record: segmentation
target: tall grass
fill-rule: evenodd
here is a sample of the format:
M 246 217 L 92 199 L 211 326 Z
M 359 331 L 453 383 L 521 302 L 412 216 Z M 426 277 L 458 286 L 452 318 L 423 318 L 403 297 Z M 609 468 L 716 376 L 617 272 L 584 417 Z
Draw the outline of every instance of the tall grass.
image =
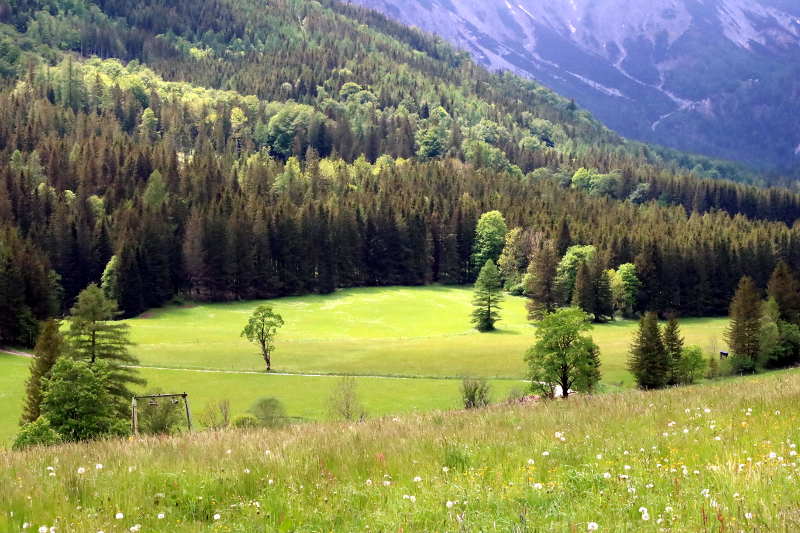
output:
M 376 419 L 364 423 L 303 425 L 275 431 L 200 433 L 182 437 L 138 439 L 69 445 L 20 453 L 0 452 L 0 531 L 19 531 L 27 521 L 35 532 L 41 525 L 68 532 L 125 531 L 193 532 L 198 531 L 587 531 L 597 525 L 599 531 L 800 531 L 800 485 L 795 443 L 800 439 L 800 373 L 794 371 L 655 393 L 629 392 L 546 403 Z

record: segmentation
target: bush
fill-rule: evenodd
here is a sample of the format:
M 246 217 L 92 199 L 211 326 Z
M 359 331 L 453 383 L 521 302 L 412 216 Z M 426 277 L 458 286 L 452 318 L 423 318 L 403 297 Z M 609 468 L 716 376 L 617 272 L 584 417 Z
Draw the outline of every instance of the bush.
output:
M 230 404 L 229 400 L 222 400 L 217 402 L 209 402 L 199 416 L 199 420 L 202 425 L 211 430 L 222 430 L 227 428 L 230 424 Z
M 286 423 L 286 415 L 285 410 L 281 402 L 275 398 L 261 398 L 255 402 L 248 411 L 256 420 L 258 425 L 265 427 L 278 427 Z
M 147 400 L 139 406 L 138 411 L 139 428 L 142 433 L 154 435 L 163 434 L 171 434 L 177 431 L 179 426 L 185 419 L 185 414 L 183 400 L 179 398 L 159 398 L 154 401 Z M 145 395 L 154 395 L 163 393 L 160 389 L 146 392 Z
M 48 419 L 40 416 L 37 420 L 26 424 L 22 427 L 15 440 L 12 446 L 13 450 L 21 450 L 33 446 L 46 446 L 55 445 L 61 443 L 62 439 L 59 433 L 52 428 Z
M 523 296 L 525 293 L 525 286 L 522 282 L 511 285 L 508 290 L 509 294 L 513 296 Z
M 338 383 L 334 388 L 329 399 L 329 411 L 332 417 L 350 421 L 366 419 L 366 412 L 361 403 L 357 391 L 357 383 L 354 377 L 346 376 L 340 379 Z
M 258 418 L 251 414 L 242 414 L 244 415 L 239 415 L 234 418 L 231 425 L 233 428 L 240 429 L 251 429 L 259 427 L 260 425 Z
M 108 436 L 118 436 L 126 434 L 129 430 L 128 420 L 117 418 L 117 403 L 109 390 L 111 386 L 110 367 L 105 361 L 97 361 L 93 364 L 68 358 L 62 357 L 56 363 L 51 371 L 50 377 L 43 379 L 43 393 L 41 407 L 41 414 L 48 418 L 52 427 L 64 440 L 75 441 L 85 440 Z
M 682 350 L 681 358 L 679 362 L 677 371 L 678 375 L 678 383 L 684 385 L 692 384 L 699 378 L 704 375 L 707 363 L 700 348 L 696 346 L 690 346 Z
M 490 386 L 485 379 L 464 379 L 461 387 L 463 403 L 465 409 L 472 409 L 486 407 L 489 403 Z

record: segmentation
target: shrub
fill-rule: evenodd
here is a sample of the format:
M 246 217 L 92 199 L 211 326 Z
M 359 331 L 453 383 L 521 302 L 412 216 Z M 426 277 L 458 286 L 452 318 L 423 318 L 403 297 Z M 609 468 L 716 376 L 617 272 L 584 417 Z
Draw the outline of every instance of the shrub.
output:
M 285 410 L 281 402 L 275 398 L 262 398 L 256 401 L 248 411 L 256 420 L 257 425 L 265 427 L 278 427 L 286 423 L 286 415 Z
M 48 419 L 40 416 L 37 420 L 23 425 L 12 446 L 13 450 L 21 450 L 33 446 L 48 446 L 58 444 L 62 441 L 61 435 L 52 428 Z
M 686 385 L 693 384 L 699 377 L 703 376 L 706 369 L 707 364 L 701 349 L 697 346 L 690 346 L 682 350 L 681 357 L 678 363 L 677 374 L 679 384 Z
M 461 388 L 463 404 L 465 409 L 472 409 L 486 407 L 489 403 L 490 386 L 485 379 L 464 379 Z
M 242 414 L 244 415 L 239 415 L 234 418 L 231 425 L 233 428 L 240 429 L 251 429 L 259 427 L 261 425 L 257 417 L 251 414 Z
M 211 430 L 222 430 L 227 428 L 230 424 L 230 404 L 229 400 L 222 400 L 217 402 L 210 402 L 199 415 L 199 419 L 202 425 Z
M 332 417 L 350 421 L 366 419 L 366 412 L 361 403 L 357 391 L 357 383 L 354 377 L 346 376 L 341 378 L 333 390 L 329 399 L 329 411 Z
M 107 436 L 119 436 L 128 432 L 128 421 L 117 417 L 115 397 L 108 391 L 111 385 L 110 366 L 104 361 L 97 361 L 93 364 L 63 357 L 56 362 L 49 377 L 43 380 L 43 392 L 41 408 L 41 414 L 49 419 L 51 427 L 60 434 L 64 440 L 77 441 Z

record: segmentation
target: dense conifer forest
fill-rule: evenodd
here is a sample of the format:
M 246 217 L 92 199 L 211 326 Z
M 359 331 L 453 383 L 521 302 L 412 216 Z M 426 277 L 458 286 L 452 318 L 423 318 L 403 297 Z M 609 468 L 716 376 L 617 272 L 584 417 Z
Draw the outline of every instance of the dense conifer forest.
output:
M 483 212 L 500 210 L 511 228 L 524 228 L 563 255 L 571 244 L 594 245 L 603 269 L 634 263 L 642 283 L 636 310 L 699 315 L 725 313 L 740 277 L 748 274 L 763 288 L 779 259 L 800 268 L 800 196 L 789 189 L 757 187 L 766 183 L 738 166 L 626 141 L 592 119 L 585 111 L 538 85 L 510 75 L 492 75 L 440 41 L 370 12 L 333 1 L 283 0 L 156 1 L 0 0 L 0 344 L 33 344 L 39 320 L 65 312 L 85 286 L 98 282 L 128 317 L 179 297 L 214 301 L 331 292 L 340 287 L 472 283 L 477 273 L 471 259 L 476 223 Z

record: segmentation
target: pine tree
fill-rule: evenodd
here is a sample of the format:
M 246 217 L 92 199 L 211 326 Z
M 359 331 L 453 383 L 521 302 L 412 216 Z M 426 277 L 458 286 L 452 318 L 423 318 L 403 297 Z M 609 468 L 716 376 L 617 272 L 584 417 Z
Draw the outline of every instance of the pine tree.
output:
M 775 268 L 768 283 L 767 288 L 768 296 L 775 299 L 780 310 L 780 318 L 785 321 L 795 323 L 800 322 L 800 284 L 791 269 L 784 261 L 780 261 Z
M 500 308 L 499 305 L 503 298 L 501 279 L 497 268 L 492 260 L 488 260 L 481 270 L 475 285 L 475 291 L 473 302 L 475 309 L 472 314 L 472 322 L 476 329 L 482 332 L 494 331 L 495 327 L 495 323 L 500 320 L 499 313 Z
M 752 278 L 746 276 L 741 279 L 734 297 L 730 306 L 730 323 L 727 333 L 727 341 L 732 353 L 732 363 L 736 372 L 751 372 L 755 371 L 760 349 L 760 339 L 762 304 L 758 289 Z
M 603 264 L 599 259 L 595 259 L 592 263 L 591 268 L 593 283 L 594 307 L 594 318 L 595 322 L 607 322 L 614 319 L 614 307 L 610 276 L 607 270 L 603 268 Z
M 628 366 L 629 370 L 633 373 L 639 387 L 643 389 L 654 389 L 663 388 L 667 383 L 669 378 L 670 364 L 658 322 L 658 318 L 655 313 L 649 312 L 640 320 L 640 324 L 632 345 Z
M 64 350 L 65 342 L 60 330 L 60 321 L 52 319 L 45 322 L 34 349 L 34 358 L 30 365 L 30 376 L 26 384 L 26 396 L 20 425 L 34 421 L 39 418 L 42 398 L 42 380 L 48 377 L 52 368 Z
M 90 284 L 78 297 L 69 319 L 69 329 L 66 336 L 70 346 L 71 355 L 76 359 L 87 361 L 90 365 L 100 360 L 106 361 L 109 367 L 110 393 L 118 400 L 116 406 L 121 414 L 127 412 L 127 404 L 132 394 L 128 387 L 133 384 L 145 384 L 144 380 L 137 376 L 137 372 L 132 366 L 138 365 L 138 359 L 129 352 L 128 347 L 132 344 L 129 338 L 129 328 L 127 324 L 112 321 L 119 313 L 116 302 L 107 298 L 101 289 L 96 284 Z
M 664 328 L 663 335 L 664 346 L 669 360 L 670 366 L 668 385 L 676 385 L 681 382 L 680 375 L 680 365 L 683 354 L 684 340 L 681 334 L 679 324 L 677 318 L 671 317 Z
M 596 320 L 596 301 L 594 287 L 594 280 L 590 269 L 586 262 L 582 262 L 577 270 L 571 303 L 573 307 L 579 308 L 583 311 L 591 316 L 593 320 Z
M 555 311 L 559 297 L 555 284 L 558 262 L 558 258 L 553 241 L 544 241 L 539 250 L 534 253 L 529 264 L 525 281 L 525 292 L 529 299 L 527 303 L 528 319 L 532 321 L 541 319 L 548 313 Z

